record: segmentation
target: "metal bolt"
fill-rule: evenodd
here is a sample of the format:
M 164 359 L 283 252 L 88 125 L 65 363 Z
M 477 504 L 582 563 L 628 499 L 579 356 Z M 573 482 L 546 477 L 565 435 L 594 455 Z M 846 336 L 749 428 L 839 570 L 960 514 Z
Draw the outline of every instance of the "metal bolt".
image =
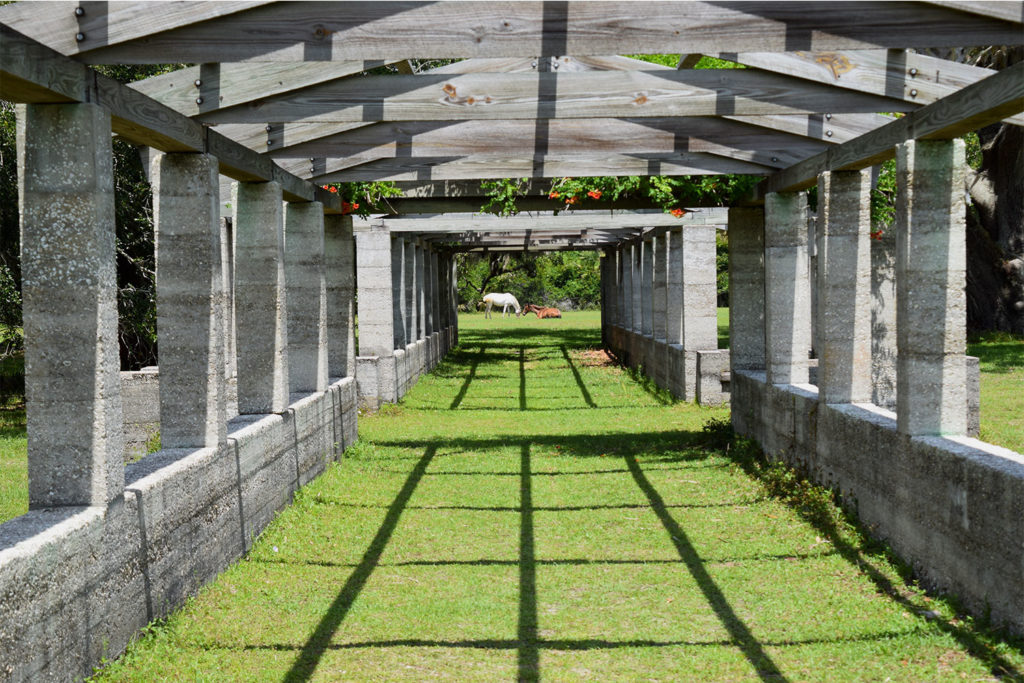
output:
M 918 73 L 918 69 L 916 68 L 912 68 L 908 71 L 911 77 L 915 77 Z
M 915 89 L 911 89 L 910 92 L 910 96 L 912 97 L 916 97 L 918 93 L 919 92 Z
M 273 144 L 271 140 L 267 140 L 267 146 L 271 146 Z
M 265 129 L 267 132 L 271 132 L 272 130 L 272 126 L 269 124 L 267 124 L 265 128 Z
M 771 157 L 771 161 L 774 162 L 778 162 L 778 157 L 773 157 L 775 156 Z
M 825 116 L 826 120 L 831 120 L 832 116 L 832 114 L 830 113 L 826 113 Z
M 831 137 L 833 136 L 833 132 L 831 129 L 826 131 L 826 135 L 827 137 Z
M 77 17 L 81 17 L 85 15 L 85 11 L 83 7 L 76 7 L 74 11 L 74 12 Z
M 531 62 L 531 67 L 533 68 L 537 68 L 537 64 L 538 64 L 536 60 L 535 60 Z
M 552 65 L 553 69 L 557 70 L 559 68 L 559 64 L 557 61 Z
M 85 40 L 85 36 L 86 37 L 84 33 L 79 32 L 78 34 L 77 32 L 75 38 L 77 42 L 81 42 Z
M 196 79 L 194 82 L 195 87 L 199 87 L 202 85 L 202 81 L 200 79 Z
M 202 97 L 198 97 L 195 101 L 197 105 L 199 105 L 203 104 L 203 100 L 204 101 Z
M 309 158 L 309 162 L 312 163 L 316 160 L 313 158 Z

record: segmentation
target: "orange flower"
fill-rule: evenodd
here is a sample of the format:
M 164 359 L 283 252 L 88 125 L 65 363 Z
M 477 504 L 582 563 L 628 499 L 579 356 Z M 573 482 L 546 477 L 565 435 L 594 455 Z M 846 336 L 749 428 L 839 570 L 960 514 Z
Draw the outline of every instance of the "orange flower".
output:
M 560 193 L 553 191 L 549 194 L 549 199 L 554 199 L 560 197 Z
M 689 212 L 681 208 L 674 208 L 669 213 L 677 218 L 681 218 L 685 214 Z
M 338 188 L 334 186 L 331 186 L 328 190 L 332 193 L 338 193 Z
M 878 231 L 873 231 L 869 233 L 870 237 L 873 239 L 880 241 L 882 237 L 882 230 L 876 230 Z
M 591 190 L 593 191 L 588 191 L 587 195 L 592 198 L 594 199 L 598 199 L 602 196 L 602 192 L 599 190 Z
M 573 204 L 577 203 L 578 198 L 574 196 L 565 199 L 566 204 Z

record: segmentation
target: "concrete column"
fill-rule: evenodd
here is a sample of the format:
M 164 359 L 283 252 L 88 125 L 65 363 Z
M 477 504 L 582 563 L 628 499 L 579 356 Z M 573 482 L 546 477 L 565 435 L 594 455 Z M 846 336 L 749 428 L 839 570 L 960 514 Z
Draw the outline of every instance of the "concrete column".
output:
M 871 324 L 872 402 L 876 405 L 895 411 L 896 405 L 897 368 L 896 317 L 896 233 L 895 226 L 882 227 L 877 239 L 871 238 L 871 286 L 872 301 Z
M 434 314 L 434 296 L 435 292 L 434 277 L 436 273 L 433 267 L 433 263 L 434 255 L 430 249 L 425 247 L 423 251 L 424 262 L 423 266 L 424 272 L 424 279 L 422 288 L 424 305 L 424 337 L 428 338 L 433 334 L 435 321 Z
M 667 232 L 652 240 L 653 252 L 652 328 L 654 339 L 664 342 L 667 336 Z
M 394 333 L 392 261 L 392 240 L 389 230 L 382 225 L 375 225 L 365 230 L 355 232 L 358 295 L 357 300 L 359 328 L 359 350 L 357 379 L 361 399 L 371 407 L 375 407 L 381 401 L 397 401 L 397 381 L 394 351 L 395 337 Z
M 222 318 L 224 325 L 225 390 L 225 418 L 230 419 L 237 416 L 237 371 L 235 341 L 234 286 L 234 229 L 231 217 L 221 217 L 220 222 L 221 254 L 221 268 L 223 283 L 224 305 Z M 218 187 L 218 204 L 220 189 Z
M 440 332 L 443 328 L 440 311 L 441 306 L 440 297 L 440 287 L 439 256 L 437 252 L 430 250 L 430 273 L 431 311 L 431 320 L 432 332 Z
M 870 197 L 871 181 L 870 170 L 843 172 L 828 172 L 820 174 L 818 187 L 817 324 L 819 400 L 824 403 L 858 403 L 871 401 L 871 310 Z
M 666 246 L 666 343 L 671 344 L 682 344 L 682 335 L 684 310 L 683 287 L 683 265 L 684 261 L 683 242 L 683 230 L 680 226 L 671 229 L 665 234 Z
M 392 281 L 394 332 L 394 349 L 404 350 L 407 343 L 406 317 L 406 298 L 404 261 L 406 257 L 405 253 L 407 242 L 403 238 L 395 236 L 392 240 L 392 265 L 391 269 Z
M 457 259 L 453 256 L 450 262 L 451 273 L 450 282 L 451 292 L 450 296 L 451 314 L 451 324 L 453 328 L 453 345 L 458 345 L 458 301 L 459 299 L 457 286 L 458 282 L 457 275 L 457 270 L 458 264 Z
M 964 354 L 966 341 L 966 274 L 964 171 L 964 143 L 960 140 L 922 141 L 897 144 L 897 254 L 896 258 L 898 367 L 897 374 L 897 411 L 899 432 L 910 435 L 962 435 L 966 433 L 966 374 Z
M 765 329 L 768 382 L 774 384 L 806 384 L 809 380 L 809 360 L 811 329 L 810 304 L 810 287 L 808 269 L 807 195 L 802 192 L 788 193 L 769 193 L 765 200 Z
M 62 506 L 105 505 L 122 494 L 124 490 L 122 409 L 120 391 L 115 258 L 115 229 L 110 114 L 92 104 L 49 104 L 20 106 L 17 126 L 19 194 L 21 210 L 21 254 L 28 453 L 29 505 L 31 509 Z
M 421 244 L 415 244 L 416 262 L 416 270 L 415 274 L 416 282 L 416 286 L 415 290 L 417 315 L 416 340 L 418 341 L 425 338 L 427 326 L 426 320 L 427 312 L 426 285 L 425 278 L 426 274 L 425 261 L 425 250 Z
M 403 279 L 405 291 L 405 341 L 407 345 L 416 341 L 418 326 L 417 309 L 418 297 L 416 293 L 416 253 L 415 246 L 412 240 L 405 240 L 404 259 L 403 265 L 404 269 L 404 275 Z
M 764 210 L 759 208 L 731 207 L 728 213 L 729 263 L 730 289 L 730 361 L 732 369 L 751 370 L 763 370 L 765 366 L 765 327 Z
M 632 330 L 634 318 L 633 285 L 632 273 L 633 269 L 632 245 L 624 245 L 619 250 L 620 279 L 622 283 L 620 294 L 621 327 L 626 330 Z
M 323 206 L 320 202 L 287 203 L 285 214 L 285 270 L 288 304 L 289 392 L 320 392 L 327 390 L 328 380 L 326 321 L 326 283 L 324 265 L 324 233 Z
M 715 226 L 707 225 L 691 225 L 681 231 L 683 258 L 682 278 L 683 306 L 682 343 L 687 352 L 717 349 L 717 288 Z
M 275 182 L 261 183 L 236 183 L 233 195 L 235 238 L 235 288 L 238 409 L 240 414 L 260 414 L 282 412 L 287 409 L 289 398 L 286 299 L 284 264 L 284 240 L 282 195 L 280 185 Z
M 639 245 L 640 255 L 640 285 L 641 307 L 641 334 L 648 337 L 652 336 L 653 330 L 652 320 L 653 314 L 653 240 L 643 240 Z
M 157 319 L 160 377 L 159 386 L 161 447 L 166 448 L 198 448 L 217 447 L 226 443 L 224 282 L 219 200 L 218 162 L 216 158 L 207 154 L 174 153 L 153 156 L 151 169 L 156 245 L 157 281 Z
M 327 304 L 328 366 L 329 377 L 353 377 L 355 373 L 355 344 L 354 333 L 355 301 L 355 243 L 353 237 L 351 216 L 325 215 L 325 274 L 328 299 Z
M 451 317 L 450 294 L 451 288 L 450 283 L 451 271 L 449 254 L 438 254 L 439 291 L 439 323 L 441 331 L 446 332 L 451 324 Z M 447 344 L 445 348 L 447 351 Z

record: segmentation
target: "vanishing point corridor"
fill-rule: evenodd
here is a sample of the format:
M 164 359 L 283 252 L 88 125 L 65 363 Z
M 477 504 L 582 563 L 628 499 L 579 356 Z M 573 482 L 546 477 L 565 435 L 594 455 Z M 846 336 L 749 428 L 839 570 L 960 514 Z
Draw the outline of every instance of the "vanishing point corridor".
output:
M 1002 657 L 974 640 L 939 604 L 904 586 L 893 567 L 842 522 L 814 519 L 770 496 L 715 428 L 702 429 L 708 420 L 727 420 L 729 411 L 676 402 L 634 380 L 602 353 L 596 314 L 577 313 L 559 321 L 462 316 L 460 345 L 398 405 L 360 419 L 360 441 L 321 477 L 302 490 L 243 558 L 177 613 L 150 631 L 102 676 L 114 680 L 157 680 L 190 666 L 195 680 L 664 680 L 989 680 Z

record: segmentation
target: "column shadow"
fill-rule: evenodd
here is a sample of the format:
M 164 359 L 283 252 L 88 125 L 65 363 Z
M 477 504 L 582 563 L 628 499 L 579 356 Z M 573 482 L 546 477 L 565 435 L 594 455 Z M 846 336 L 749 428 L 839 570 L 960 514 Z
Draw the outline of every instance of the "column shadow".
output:
M 486 345 L 481 345 L 477 353 L 470 363 L 469 371 L 465 379 L 463 384 L 448 408 L 453 410 L 458 408 L 464 399 L 470 385 L 475 378 L 478 367 L 486 353 Z
M 390 506 L 384 520 L 356 568 L 349 577 L 313 633 L 306 642 L 291 668 L 284 677 L 284 682 L 293 683 L 309 680 L 326 651 L 330 648 L 330 641 L 374 571 L 412 495 L 437 452 L 436 446 L 432 445 L 427 447 L 423 455 L 409 474 L 403 486 Z
M 587 405 L 592 408 L 596 408 L 597 406 L 585 384 L 578 369 L 568 353 L 567 347 L 564 344 L 560 346 L 561 352 L 574 376 L 575 381 L 580 390 Z

